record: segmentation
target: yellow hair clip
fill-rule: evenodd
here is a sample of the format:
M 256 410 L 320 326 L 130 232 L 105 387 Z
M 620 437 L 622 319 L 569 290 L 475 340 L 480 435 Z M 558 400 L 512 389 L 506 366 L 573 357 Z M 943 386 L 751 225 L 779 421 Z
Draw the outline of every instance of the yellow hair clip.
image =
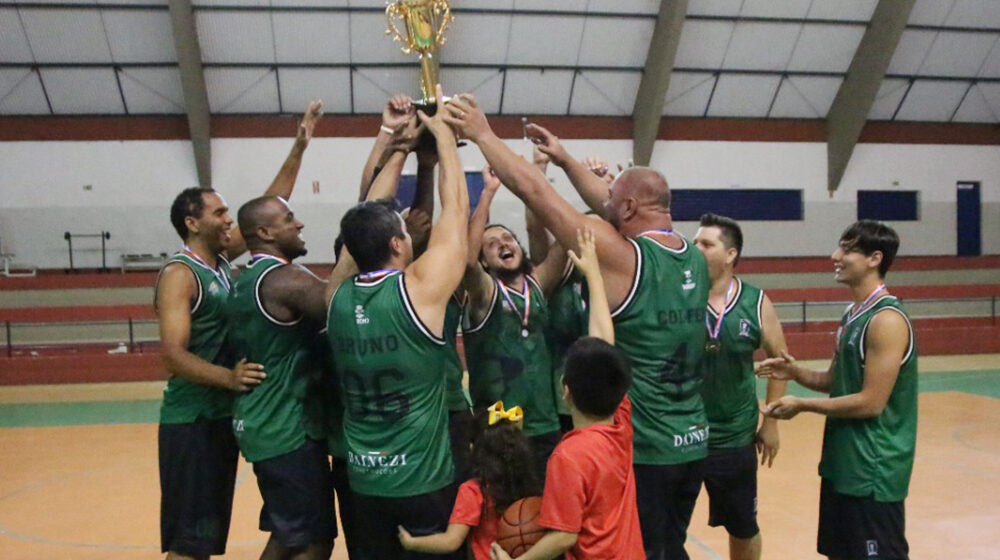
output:
M 506 420 L 513 423 L 519 423 L 523 418 L 523 412 L 520 406 L 515 406 L 509 410 L 505 410 L 502 401 L 498 401 L 491 406 L 486 410 L 489 412 L 488 425 L 494 425 L 502 420 Z

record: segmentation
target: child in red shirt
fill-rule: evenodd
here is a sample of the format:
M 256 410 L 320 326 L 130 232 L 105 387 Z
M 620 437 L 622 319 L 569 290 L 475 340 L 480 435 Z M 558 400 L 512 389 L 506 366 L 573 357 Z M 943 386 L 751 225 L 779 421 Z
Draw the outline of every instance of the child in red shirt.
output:
M 474 477 L 460 485 L 446 532 L 414 537 L 400 525 L 399 538 L 403 548 L 410 551 L 442 554 L 456 552 L 467 539 L 475 560 L 490 560 L 490 546 L 496 539 L 498 513 L 520 498 L 539 494 L 540 488 L 532 467 L 532 456 L 528 441 L 521 429 L 523 415 L 519 406 L 505 411 L 502 402 L 498 402 L 477 416 L 478 432 L 472 443 L 472 464 Z
M 570 252 L 571 259 L 585 275 L 590 292 L 590 312 L 589 337 L 578 339 L 568 350 L 563 381 L 564 397 L 573 418 L 574 429 L 563 437 L 548 461 L 539 525 L 551 530 L 517 560 L 551 559 L 565 554 L 566 559 L 611 560 L 641 560 L 645 558 L 637 512 L 632 443 L 631 404 L 625 395 L 631 383 L 631 374 L 627 360 L 613 347 L 614 331 L 594 248 L 593 235 L 589 231 L 577 234 L 582 258 Z M 494 542 L 491 551 L 494 560 L 510 560 L 509 555 Z

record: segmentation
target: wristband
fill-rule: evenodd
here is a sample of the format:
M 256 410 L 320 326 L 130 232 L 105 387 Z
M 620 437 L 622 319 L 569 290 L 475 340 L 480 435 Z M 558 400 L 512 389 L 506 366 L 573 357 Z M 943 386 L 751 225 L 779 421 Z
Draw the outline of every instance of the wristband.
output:
M 380 131 L 384 132 L 390 135 L 392 135 L 396 132 L 394 130 L 390 128 L 383 124 L 383 125 L 380 126 Z

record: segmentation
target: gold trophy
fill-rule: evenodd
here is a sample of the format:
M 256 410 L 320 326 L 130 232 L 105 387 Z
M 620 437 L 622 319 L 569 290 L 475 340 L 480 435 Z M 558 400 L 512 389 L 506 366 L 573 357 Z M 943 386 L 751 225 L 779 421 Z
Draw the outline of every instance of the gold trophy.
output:
M 447 0 L 400 0 L 395 2 L 387 2 L 386 14 L 388 26 L 385 34 L 393 36 L 393 41 L 400 41 L 402 51 L 407 54 L 416 52 L 420 60 L 421 70 L 421 90 L 423 97 L 417 103 L 427 114 L 433 114 L 436 110 L 437 101 L 435 87 L 438 82 L 439 63 L 438 56 L 438 48 L 446 43 L 444 34 L 453 17 Z M 401 32 L 396 23 L 397 18 L 402 21 L 405 33 Z

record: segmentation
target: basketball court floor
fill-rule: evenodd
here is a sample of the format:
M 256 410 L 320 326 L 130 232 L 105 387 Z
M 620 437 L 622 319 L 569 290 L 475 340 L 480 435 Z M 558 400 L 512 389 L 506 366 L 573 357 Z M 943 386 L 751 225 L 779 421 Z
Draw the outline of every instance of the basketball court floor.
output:
M 0 558 L 8 560 L 60 558 L 121 560 L 159 557 L 156 421 L 162 383 L 0 387 Z M 1000 355 L 921 357 L 918 443 L 914 471 L 907 507 L 907 531 L 913 559 L 996 560 L 1000 555 L 995 542 L 1000 516 Z M 759 472 L 759 516 L 766 560 L 814 559 L 819 487 L 817 467 L 822 436 L 822 417 L 804 414 L 781 425 L 781 450 L 773 468 Z M 257 559 L 267 537 L 256 529 L 261 502 L 250 465 L 241 462 L 227 559 Z M 693 560 L 728 559 L 726 532 L 707 527 L 707 507 L 703 493 L 689 531 L 688 550 Z M 334 559 L 346 559 L 342 541 L 338 539 Z

